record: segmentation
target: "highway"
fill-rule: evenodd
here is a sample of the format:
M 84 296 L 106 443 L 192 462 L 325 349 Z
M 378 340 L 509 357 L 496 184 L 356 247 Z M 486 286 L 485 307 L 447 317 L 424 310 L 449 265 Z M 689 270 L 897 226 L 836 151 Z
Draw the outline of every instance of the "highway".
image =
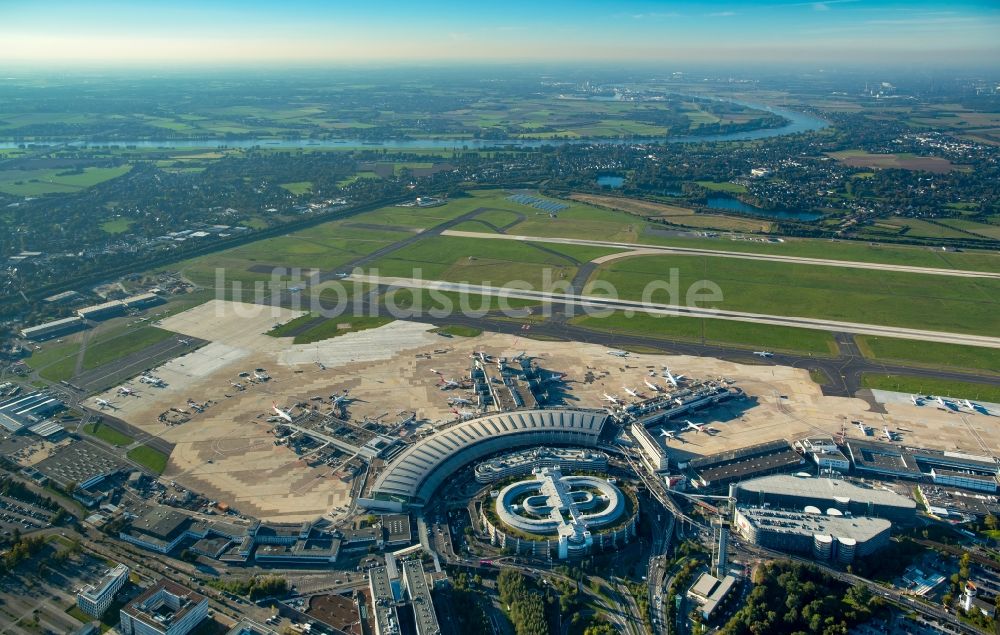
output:
M 873 270 L 930 275 L 977 278 L 1000 279 L 1000 273 L 994 272 L 928 267 L 806 257 L 788 256 L 777 254 L 757 254 L 745 252 L 696 248 L 673 247 L 651 244 L 619 242 L 583 239 L 546 237 L 452 230 L 443 230 L 440 235 L 459 237 L 541 243 L 618 248 L 630 251 L 636 251 L 638 255 L 662 254 L 691 255 L 812 265 Z
M 612 298 L 572 293 L 561 293 L 464 283 L 396 277 L 386 277 L 355 272 L 348 278 L 363 283 L 401 288 L 411 288 L 512 299 L 531 300 L 596 311 L 605 310 L 620 310 L 646 313 L 651 315 L 696 317 L 736 321 L 895 338 L 902 338 L 1000 349 L 1000 337 L 954 333 L 803 317 L 785 316 Z

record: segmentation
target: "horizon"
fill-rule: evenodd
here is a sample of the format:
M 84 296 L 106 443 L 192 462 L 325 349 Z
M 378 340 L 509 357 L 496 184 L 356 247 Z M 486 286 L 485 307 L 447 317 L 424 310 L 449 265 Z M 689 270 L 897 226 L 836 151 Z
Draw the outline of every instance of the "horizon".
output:
M 62 0 L 0 7 L 0 57 L 8 67 L 76 69 L 101 68 L 213 67 L 219 69 L 256 67 L 289 68 L 445 65 L 597 63 L 603 65 L 671 63 L 717 66 L 738 60 L 739 65 L 905 65 L 993 67 L 1000 59 L 1000 5 L 971 1 L 828 0 L 824 2 L 662 2 L 632 0 L 615 4 L 559 1 L 541 7 L 518 0 L 500 7 L 470 7 L 452 1 L 417 7 L 394 0 L 379 7 L 333 6 L 314 0 L 293 0 L 288 3 L 219 1 L 209 5 L 183 0 L 165 6 L 154 3 L 107 0 L 82 5 Z

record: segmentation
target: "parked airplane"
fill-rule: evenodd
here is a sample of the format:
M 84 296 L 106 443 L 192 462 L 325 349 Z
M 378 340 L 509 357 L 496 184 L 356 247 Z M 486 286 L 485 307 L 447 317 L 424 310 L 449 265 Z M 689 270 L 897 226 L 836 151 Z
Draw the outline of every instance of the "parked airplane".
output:
M 603 400 L 607 401 L 613 404 L 618 405 L 620 402 L 617 396 L 611 395 L 604 393 L 603 396 Z
M 699 433 L 704 431 L 704 424 L 695 424 L 689 420 L 685 420 L 686 429 L 692 429 Z
M 889 429 L 887 425 L 883 426 L 883 434 L 885 439 L 891 441 L 897 440 L 897 434 Z
M 118 410 L 119 408 L 109 401 L 101 398 L 95 398 L 95 401 L 101 410 L 104 410 L 106 408 L 110 408 L 113 410 Z
M 272 402 L 272 407 L 275 413 L 276 414 L 283 419 L 291 423 L 293 420 L 292 416 L 286 411 L 282 410 L 278 408 L 276 402 Z
M 631 354 L 627 351 L 621 350 L 611 350 L 607 353 L 612 356 L 624 358 L 629 356 Z
M 471 400 L 459 397 L 450 397 L 448 400 L 449 405 L 455 406 L 459 405 L 468 406 L 472 405 L 473 402 Z
M 442 377 L 439 383 L 440 390 L 448 390 L 460 387 L 460 383 L 459 382 Z
M 770 358 L 774 356 L 774 353 L 769 351 L 754 351 L 754 355 L 764 358 Z
M 644 382 L 647 387 L 656 392 L 662 392 L 663 388 L 654 383 L 649 381 L 648 379 L 644 379 Z
M 632 389 L 627 387 L 623 387 L 624 391 L 630 396 L 636 398 L 642 398 L 642 395 L 636 391 Z
M 164 381 L 161 379 L 151 375 L 145 374 L 140 377 L 140 382 L 148 384 L 157 387 L 161 387 L 165 385 Z
M 453 409 L 452 412 L 458 416 L 462 420 L 468 419 L 473 417 L 477 414 L 473 411 L 465 409 L 461 410 Z
M 569 375 L 557 373 L 553 373 L 543 378 L 542 381 L 543 383 L 552 382 L 559 382 L 565 380 Z
M 331 395 L 331 404 L 335 406 L 341 405 L 345 405 L 353 401 L 354 399 L 348 396 L 348 390 L 346 390 L 340 395 Z
M 242 383 L 230 381 L 231 385 L 239 391 L 243 391 L 246 389 L 244 385 Z
M 922 406 L 923 404 L 923 399 L 918 397 L 915 395 L 911 395 L 911 400 L 914 405 L 918 406 Z
M 177 339 L 178 343 L 184 345 L 190 344 L 190 340 L 186 339 Z
M 669 381 L 674 388 L 679 387 L 681 381 L 685 379 L 685 375 L 673 375 L 667 367 L 663 368 L 664 377 Z
M 677 439 L 676 433 L 665 429 L 660 429 L 660 435 L 666 438 L 668 441 L 672 439 Z
M 134 389 L 129 386 L 120 386 L 117 391 L 120 395 L 126 396 L 130 396 L 135 394 Z
M 861 422 L 856 420 L 855 424 L 864 436 L 868 436 L 868 428 Z

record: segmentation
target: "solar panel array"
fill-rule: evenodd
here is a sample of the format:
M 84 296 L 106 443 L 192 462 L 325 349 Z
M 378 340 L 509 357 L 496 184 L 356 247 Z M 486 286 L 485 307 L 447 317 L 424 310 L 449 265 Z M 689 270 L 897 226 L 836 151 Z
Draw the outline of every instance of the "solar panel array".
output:
M 507 199 L 520 204 L 536 208 L 546 212 L 554 214 L 568 207 L 568 205 L 558 202 L 524 194 L 515 194 L 507 197 Z

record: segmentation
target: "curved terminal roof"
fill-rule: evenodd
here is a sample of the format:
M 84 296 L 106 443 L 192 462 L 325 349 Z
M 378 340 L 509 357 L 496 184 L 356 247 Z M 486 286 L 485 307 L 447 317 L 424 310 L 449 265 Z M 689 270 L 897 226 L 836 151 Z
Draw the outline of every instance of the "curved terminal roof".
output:
M 380 498 L 404 499 L 410 502 L 427 501 L 442 482 L 462 466 L 490 454 L 518 447 L 550 444 L 584 446 L 596 446 L 608 415 L 602 410 L 546 409 L 512 411 L 492 414 L 463 422 L 418 441 L 395 458 L 377 478 L 373 487 L 373 496 Z

